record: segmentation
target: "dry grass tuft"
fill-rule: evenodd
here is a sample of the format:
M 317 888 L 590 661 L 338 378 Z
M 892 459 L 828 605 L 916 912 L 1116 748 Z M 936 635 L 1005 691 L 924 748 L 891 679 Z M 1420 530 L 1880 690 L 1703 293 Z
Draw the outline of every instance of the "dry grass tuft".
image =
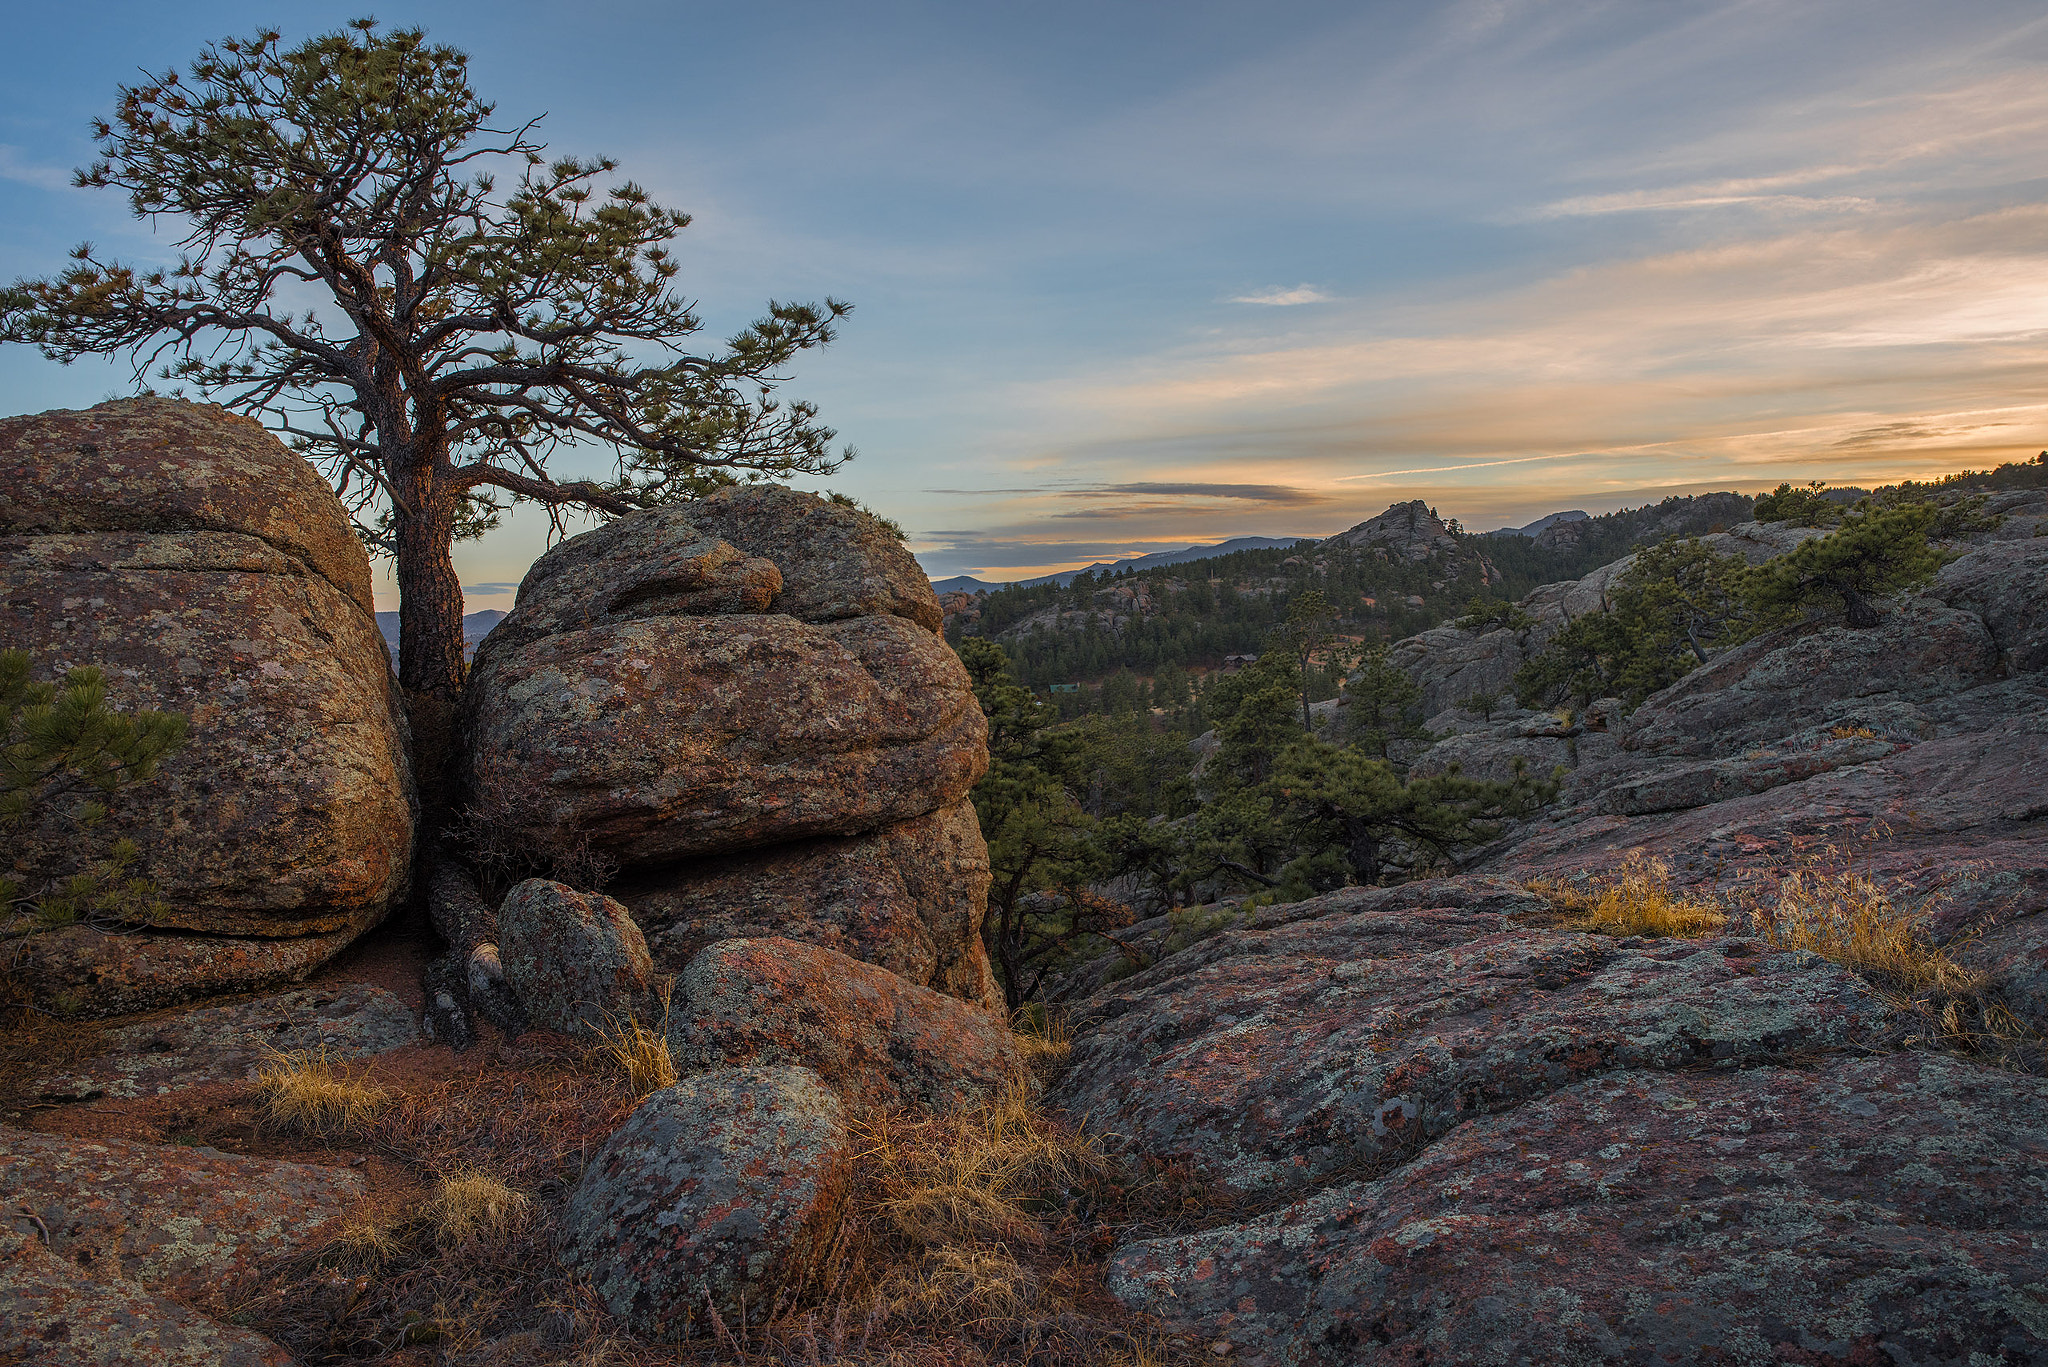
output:
M 1750 918 L 1758 933 L 1777 949 L 1810 951 L 1847 967 L 1880 985 L 1914 991 L 1968 992 L 1982 988 L 1981 976 L 1959 966 L 1928 936 L 1881 882 L 1852 867 L 1838 870 L 1806 869 L 1776 876 L 1770 891 L 1751 900 Z
M 324 1048 L 317 1052 L 282 1053 L 259 1071 L 256 1093 L 266 1125 L 290 1133 L 333 1139 L 361 1129 L 377 1117 L 390 1102 L 389 1094 L 327 1060 Z
M 1064 1013 L 1040 1004 L 1031 1004 L 1012 1014 L 1010 1025 L 1020 1052 L 1027 1066 L 1038 1072 L 1055 1071 L 1069 1059 L 1072 1049 L 1071 1029 Z
M 977 1326 L 986 1333 L 1052 1313 L 1071 1313 L 1072 1289 L 1057 1285 L 1061 1259 L 1051 1249 L 1058 1214 L 1070 1204 L 1073 1193 L 1107 1175 L 1109 1163 L 1094 1140 L 1054 1123 L 1034 1110 L 1030 1090 L 1021 1082 L 978 1110 L 937 1117 L 887 1111 L 864 1120 L 844 1238 L 849 1260 L 836 1279 L 867 1306 L 877 1326 Z
M 1669 869 L 1662 861 L 1632 852 L 1616 876 L 1581 888 L 1544 879 L 1530 884 L 1531 889 L 1556 905 L 1584 929 L 1619 936 L 1696 938 L 1725 930 L 1729 918 L 1716 902 L 1689 898 L 1671 890 Z
M 1869 727 L 1840 725 L 1830 729 L 1829 736 L 1835 739 L 1849 739 L 1853 738 L 1868 739 L 1876 739 L 1876 733 Z
M 439 1180 L 423 1211 L 439 1242 L 447 1247 L 502 1239 L 518 1231 L 524 1224 L 531 1205 L 530 1198 L 491 1174 L 475 1169 L 461 1169 Z
M 1906 905 L 1907 889 L 1895 889 L 1850 864 L 1832 868 L 1815 866 L 1766 878 L 1764 888 L 1750 897 L 1747 916 L 1757 933 L 1776 948 L 1811 952 L 1851 969 L 1903 1009 L 1926 1021 L 1926 1034 L 1914 1040 L 2032 1070 L 2038 1070 L 2045 1046 L 2038 1033 L 2004 1004 L 1982 974 L 1957 962 L 1948 946 L 1936 943 L 1924 928 L 1934 898 L 1921 898 L 1917 906 Z

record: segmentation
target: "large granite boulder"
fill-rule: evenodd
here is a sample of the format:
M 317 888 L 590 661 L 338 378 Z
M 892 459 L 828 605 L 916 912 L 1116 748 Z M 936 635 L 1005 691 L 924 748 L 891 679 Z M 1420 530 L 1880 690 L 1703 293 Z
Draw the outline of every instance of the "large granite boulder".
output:
M 659 966 L 677 972 L 704 946 L 725 939 L 774 936 L 806 941 L 873 963 L 914 984 L 997 1010 L 1004 1004 L 978 930 L 985 916 L 989 877 L 988 853 L 971 802 L 962 802 L 864 835 L 824 838 L 694 860 L 629 881 L 611 890 L 647 930 Z
M 726 1321 L 767 1315 L 783 1287 L 804 1282 L 825 1252 L 838 1226 L 850 1170 L 849 1136 L 840 1102 L 808 1068 L 724 1068 L 685 1079 L 646 1098 L 599 1152 L 566 1202 L 560 1219 L 563 1265 L 585 1277 L 609 1310 L 648 1338 L 683 1338 L 713 1310 Z
M 849 1102 L 952 1110 L 987 1100 L 1027 1077 L 1016 1040 L 999 1015 L 909 982 L 888 971 L 818 946 L 779 938 L 722 941 L 701 951 L 675 980 L 666 1032 L 671 1052 L 680 1066 L 801 1065 L 813 1069 Z
M 770 934 L 827 945 L 948 994 L 991 1007 L 999 1002 L 978 934 L 986 905 L 987 853 L 966 794 L 987 767 L 986 725 L 963 666 L 937 633 L 943 619 L 926 576 L 885 523 L 840 502 L 766 485 L 730 489 L 690 504 L 628 515 L 556 547 L 531 567 L 514 610 L 482 644 L 471 676 L 464 732 L 468 792 L 478 815 L 513 841 L 541 849 L 586 847 L 623 865 L 617 895 L 652 933 L 663 965 L 673 971 L 714 940 Z
M 87 664 L 105 669 L 114 706 L 187 713 L 191 740 L 146 788 L 115 801 L 112 818 L 85 836 L 54 820 L 11 850 L 18 875 L 32 885 L 101 856 L 114 839 L 132 838 L 169 906 L 153 927 L 234 939 L 184 941 L 143 933 L 70 932 L 64 943 L 30 946 L 30 981 L 42 996 L 75 998 L 87 1012 L 124 1010 L 300 977 L 383 917 L 408 878 L 414 811 L 404 729 L 384 644 L 373 620 L 368 565 L 341 504 L 314 471 L 254 422 L 211 407 L 152 397 L 0 421 L 0 578 L 10 613 L 7 643 L 28 649 L 40 678 Z M 181 964 L 167 975 L 152 961 L 160 952 Z
M 637 621 L 546 637 L 502 651 L 487 637 L 471 675 L 468 753 L 474 803 L 490 817 L 545 848 L 584 842 L 632 867 L 817 836 L 854 834 L 910 819 L 961 799 L 986 767 L 986 726 L 963 667 L 942 639 L 904 618 L 872 615 L 818 626 L 772 614 L 721 618 L 684 617 Z

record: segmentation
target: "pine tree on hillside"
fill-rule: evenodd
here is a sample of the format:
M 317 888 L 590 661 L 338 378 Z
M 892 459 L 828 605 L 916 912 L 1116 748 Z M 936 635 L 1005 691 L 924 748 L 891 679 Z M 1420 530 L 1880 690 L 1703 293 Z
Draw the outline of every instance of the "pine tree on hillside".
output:
M 1802 608 L 1840 614 L 1850 627 L 1869 628 L 1881 623 L 1877 600 L 1927 584 L 1945 561 L 1942 553 L 1930 542 L 1929 533 L 1940 511 L 1928 503 L 1913 503 L 1889 509 L 1851 514 L 1836 532 L 1810 541 L 1752 571 L 1747 582 L 1748 597 L 1762 611 Z

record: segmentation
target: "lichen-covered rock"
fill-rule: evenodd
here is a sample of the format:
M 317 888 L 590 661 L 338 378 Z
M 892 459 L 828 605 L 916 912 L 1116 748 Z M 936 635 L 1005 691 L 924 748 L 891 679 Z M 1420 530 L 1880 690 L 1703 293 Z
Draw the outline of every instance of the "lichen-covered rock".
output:
M 720 940 L 771 935 L 817 944 L 888 969 L 906 981 L 996 1010 L 1004 1004 L 981 939 L 989 880 L 988 854 L 972 804 L 964 800 L 937 811 L 863 835 L 824 838 L 686 862 L 614 888 L 648 932 L 660 967 L 677 972 L 705 945 Z
M 518 883 L 507 896 L 497 912 L 498 949 L 507 983 L 533 1025 L 573 1036 L 596 1037 L 643 1008 L 653 981 L 653 967 L 645 939 L 626 907 L 601 893 L 580 893 L 559 883 L 537 878 Z
M 729 1322 L 741 1313 L 765 1314 L 782 1286 L 807 1276 L 837 1230 L 849 1168 L 849 1140 L 840 1102 L 809 1069 L 734 1067 L 693 1076 L 647 1097 L 602 1148 L 565 1204 L 560 1222 L 563 1265 L 586 1277 L 606 1306 L 645 1336 L 667 1339 L 683 1338 L 711 1305 Z
M 248 1330 L 234 1328 L 120 1278 L 100 1279 L 45 1246 L 39 1232 L 27 1217 L 0 1215 L 0 1362 L 35 1367 L 293 1367 L 294 1360 L 283 1348 Z
M 179 1302 L 212 1303 L 244 1277 L 333 1238 L 345 1210 L 365 1193 L 364 1179 L 352 1171 L 229 1155 L 209 1149 L 0 1131 L 0 1185 L 8 1208 L 0 1216 L 0 1361 L 87 1367 L 129 1363 L 137 1367 L 288 1367 L 290 1356 L 258 1335 L 222 1324 Z
M 32 886 L 99 858 L 116 838 L 132 838 L 169 908 L 152 925 L 218 936 L 325 939 L 311 948 L 330 954 L 383 916 L 408 877 L 413 817 L 405 734 L 385 649 L 371 611 L 367 564 L 344 509 L 315 473 L 250 420 L 171 400 L 133 400 L 0 422 L 0 582 L 10 611 L 7 644 L 26 648 L 45 679 L 82 664 L 103 667 L 116 708 L 170 709 L 190 716 L 190 741 L 141 792 L 116 799 L 110 819 L 84 834 L 55 818 L 14 844 L 14 873 Z M 279 980 L 267 953 L 253 952 L 247 976 L 223 975 L 196 987 L 214 992 Z M 30 984 L 46 997 L 77 989 L 70 980 Z M 111 947 L 142 958 L 146 940 Z
M 0 420 L 0 537 L 89 532 L 225 532 L 262 541 L 324 580 L 366 613 L 374 611 L 368 564 L 350 523 L 326 482 L 300 457 L 286 449 L 256 420 L 213 406 L 155 397 L 110 401 L 85 410 L 58 410 Z
M 1725 756 L 1780 739 L 1806 728 L 1849 721 L 1857 708 L 1871 702 L 1918 703 L 1957 694 L 1996 677 L 2001 668 L 1999 647 L 1978 615 L 1924 599 L 1910 599 L 1893 607 L 1876 628 L 1860 629 L 1811 623 L 1767 634 L 1721 655 L 1655 696 L 1628 720 L 1623 747 L 1638 753 L 1693 757 Z
M 883 614 L 815 625 L 775 614 L 721 618 L 681 617 L 631 622 L 541 638 L 502 651 L 487 637 L 470 678 L 467 752 L 473 801 L 488 818 L 543 848 L 584 840 L 630 865 L 658 864 L 689 856 L 825 835 L 853 834 L 900 822 L 959 801 L 986 768 L 986 723 L 961 662 L 940 638 L 908 620 Z
M 850 1100 L 951 1109 L 987 1098 L 1024 1074 L 1015 1039 L 999 1015 L 905 981 L 881 968 L 818 946 L 774 938 L 723 941 L 702 950 L 676 979 L 668 1028 L 671 1052 L 682 1066 L 801 1064 L 814 1069 Z
M 1928 594 L 1953 608 L 1971 611 L 1984 622 L 2009 673 L 2029 672 L 2048 668 L 2048 538 L 2034 537 L 2025 540 L 1995 541 L 1970 551 L 1943 568 Z
M 333 1236 L 346 1209 L 366 1192 L 365 1181 L 354 1171 L 225 1154 L 211 1149 L 0 1131 L 0 1183 L 12 1215 L 33 1214 L 50 1250 L 99 1278 L 120 1278 L 151 1290 L 197 1298 L 261 1267 L 266 1261 L 316 1246 Z
M 1358 1164 L 1383 1164 L 1477 1115 L 1508 1109 L 1587 1076 L 1628 1068 L 1731 1067 L 1814 1049 L 1884 1042 L 1898 1027 L 1887 1006 L 1853 974 L 1807 953 L 1779 953 L 1740 939 L 1627 941 L 1511 922 L 1500 913 L 1454 907 L 1366 911 L 1220 935 L 1190 950 L 1200 964 L 1184 971 L 1172 959 L 1092 999 L 1069 1066 L 1050 1099 L 1068 1113 L 1151 1154 L 1190 1159 L 1239 1189 L 1298 1188 Z
M 781 588 L 770 609 L 813 624 L 873 615 L 890 615 L 910 620 L 937 634 L 943 627 L 943 613 L 927 575 L 892 528 L 857 508 L 775 484 L 755 484 L 722 489 L 681 509 L 695 527 L 750 554 L 770 561 L 780 570 Z
M 338 987 L 312 987 L 224 1006 L 203 1008 L 106 1029 L 106 1052 L 60 1072 L 47 1074 L 30 1084 L 37 1096 L 75 1100 L 105 1097 L 122 1100 L 167 1094 L 183 1088 L 224 1081 L 251 1080 L 280 1053 L 315 1052 L 336 1063 L 364 1058 L 414 1042 L 419 1034 L 411 1010 L 392 993 L 364 982 Z
M 1454 1131 L 1390 1177 L 1331 1188 L 1248 1224 L 1132 1245 L 1118 1254 L 1109 1284 L 1124 1302 L 1206 1337 L 1227 1339 L 1247 1364 L 1437 1364 L 2012 1363 L 2048 1361 L 2048 1083 L 1939 1056 L 1906 1054 L 1791 1069 L 1616 1073 L 1594 1078 Z
M 771 561 L 744 553 L 692 524 L 690 506 L 635 512 L 565 541 L 536 560 L 519 587 L 515 610 L 490 631 L 494 651 L 543 637 L 621 622 L 669 617 L 766 613 L 783 586 L 782 575 Z

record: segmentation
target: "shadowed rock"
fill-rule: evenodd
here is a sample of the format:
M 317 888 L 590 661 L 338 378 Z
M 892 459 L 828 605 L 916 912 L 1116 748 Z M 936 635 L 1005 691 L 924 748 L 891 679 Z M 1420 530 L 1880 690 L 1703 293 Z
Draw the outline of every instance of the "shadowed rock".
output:
M 692 861 L 627 882 L 612 890 L 649 932 L 657 961 L 670 971 L 680 970 L 703 946 L 719 940 L 775 935 L 817 944 L 888 969 L 909 982 L 996 1010 L 1004 1004 L 980 936 L 989 883 L 988 853 L 971 803 L 965 801 L 862 836 L 830 837 Z
M 498 944 L 507 983 L 532 1025 L 577 1037 L 596 1038 L 645 1006 L 654 970 L 643 935 L 624 905 L 599 893 L 582 893 L 538 877 L 513 887 L 497 913 Z

